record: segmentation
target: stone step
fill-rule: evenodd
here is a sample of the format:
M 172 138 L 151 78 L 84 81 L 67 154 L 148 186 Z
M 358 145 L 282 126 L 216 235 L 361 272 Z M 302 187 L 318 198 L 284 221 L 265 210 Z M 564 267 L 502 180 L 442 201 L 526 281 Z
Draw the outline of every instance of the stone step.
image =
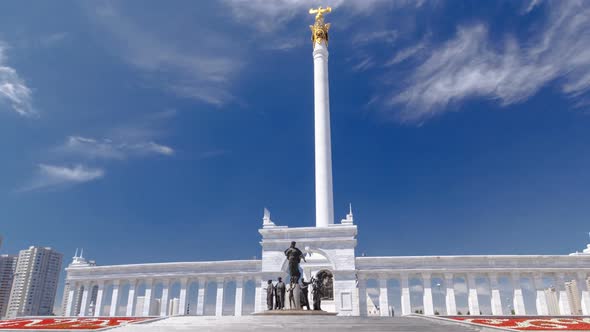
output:
M 369 331 L 373 332 L 384 331 L 406 331 L 463 332 L 484 331 L 479 328 L 451 322 L 413 317 L 392 318 L 388 317 L 363 317 L 317 316 L 251 316 L 233 317 L 189 316 L 179 316 L 164 319 L 149 323 L 123 326 L 112 331 L 117 332 L 153 332 L 194 331 L 227 331 L 232 332 L 236 331 L 263 332 L 290 331 L 316 331 L 320 332 L 345 331 Z

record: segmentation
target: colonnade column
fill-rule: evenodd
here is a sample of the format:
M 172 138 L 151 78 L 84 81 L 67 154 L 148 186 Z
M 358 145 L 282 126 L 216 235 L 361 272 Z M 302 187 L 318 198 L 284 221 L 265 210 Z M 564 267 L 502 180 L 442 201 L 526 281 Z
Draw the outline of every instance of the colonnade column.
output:
M 160 301 L 160 316 L 167 316 L 168 314 L 168 298 L 169 292 L 170 280 L 164 280 L 162 286 L 162 295 Z
M 454 284 L 453 275 L 450 273 L 446 273 L 444 274 L 445 280 L 446 294 L 445 298 L 446 306 L 446 314 L 449 315 L 457 315 L 456 298 L 455 299 Z
M 526 313 L 523 294 L 520 281 L 520 275 L 517 273 L 512 273 L 511 278 L 514 292 L 513 297 L 513 307 L 516 315 L 526 315 Z
M 152 293 L 153 281 L 152 279 L 149 279 L 145 280 L 145 291 L 143 307 L 142 316 L 150 316 L 152 300 Z
M 135 300 L 135 293 L 137 284 L 137 280 L 130 280 L 129 282 L 128 301 L 127 299 L 126 317 L 130 317 L 134 315 Z
M 70 281 L 70 287 L 68 291 L 67 298 L 67 305 L 66 310 L 64 314 L 67 317 L 74 316 L 75 313 L 73 313 L 74 305 L 74 296 L 79 285 L 77 283 Z
M 537 315 L 548 315 L 548 308 L 546 296 L 544 289 L 544 285 L 543 280 L 541 274 L 535 274 L 533 275 L 535 290 L 536 288 L 536 301 Z
M 379 302 L 380 316 L 389 316 L 388 294 L 387 283 L 387 278 L 384 276 L 380 276 L 379 283 Z
M 424 314 L 427 315 L 434 315 L 433 299 L 432 294 L 432 289 L 431 274 L 429 273 L 424 273 L 422 274 L 423 284 L 423 298 Z
M 259 280 L 255 282 L 256 286 L 255 293 L 255 312 L 260 312 L 264 311 L 266 307 L 265 303 L 265 293 L 264 295 L 263 290 L 266 286 L 266 282 L 263 277 L 262 280 Z M 285 302 L 288 303 L 288 301 Z
M 500 293 L 498 283 L 498 278 L 497 274 L 493 273 L 492 272 L 489 276 L 491 295 L 490 300 L 491 298 L 491 305 L 492 315 L 503 315 L 503 311 L 502 306 Z
M 224 285 L 224 278 L 217 278 L 217 286 L 216 303 L 216 307 L 215 316 L 219 317 L 222 316 L 223 312 L 223 305 Z
M 188 278 L 181 278 L 180 281 L 180 287 L 178 315 L 185 315 L 186 313 L 187 304 L 188 290 Z
M 402 315 L 407 315 L 411 314 L 411 307 L 410 292 L 409 285 L 408 274 L 404 273 L 402 274 L 401 275 L 400 281 L 401 287 L 401 297 Z
M 239 277 L 236 281 L 235 301 L 234 310 L 234 316 L 242 316 L 243 296 L 243 278 Z
M 206 296 L 207 280 L 201 277 L 198 281 L 198 291 L 197 306 L 197 310 L 196 315 L 200 315 L 200 316 L 204 315 L 205 301 Z
M 120 282 L 119 280 L 115 280 L 114 282 L 113 280 L 113 287 L 111 299 L 110 309 L 109 316 L 112 317 L 116 316 L 119 303 L 119 290 Z
M 468 306 L 470 314 L 471 315 L 476 315 L 474 316 L 480 315 L 480 310 L 478 300 L 477 286 L 476 283 L 475 275 L 469 274 L 466 277 L 468 289 Z
M 367 299 L 366 284 L 366 280 L 362 278 L 358 278 L 358 289 L 359 311 L 359 315 L 363 317 L 367 316 Z
M 555 276 L 555 287 L 558 292 L 558 302 L 560 315 L 572 315 L 572 309 L 570 306 L 567 294 L 565 287 L 565 273 L 556 273 Z
M 578 286 L 581 291 L 581 306 L 583 315 L 590 315 L 590 295 L 587 282 L 586 283 L 587 278 L 587 274 L 584 272 L 578 272 L 577 275 L 577 282 Z
M 86 281 L 83 285 L 84 289 L 83 288 L 83 293 L 81 301 L 80 310 L 80 314 L 78 314 L 82 317 L 85 317 L 88 309 L 88 305 L 90 293 L 89 290 L 91 283 Z
M 97 297 L 94 309 L 94 316 L 97 317 L 101 316 L 102 312 L 102 307 L 104 296 L 104 288 L 105 284 L 104 281 L 100 281 L 99 280 L 98 285 Z

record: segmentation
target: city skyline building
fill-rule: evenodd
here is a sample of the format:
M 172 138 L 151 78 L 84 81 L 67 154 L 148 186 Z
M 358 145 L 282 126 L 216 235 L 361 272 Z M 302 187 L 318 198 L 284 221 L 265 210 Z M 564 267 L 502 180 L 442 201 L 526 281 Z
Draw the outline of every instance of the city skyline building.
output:
M 544 291 L 547 304 L 547 313 L 550 315 L 556 316 L 560 315 L 559 301 L 558 300 L 557 293 L 555 288 L 548 288 L 544 290 Z
M 62 260 L 62 254 L 57 252 L 49 247 L 38 247 L 32 246 L 27 249 L 21 250 L 18 255 L 13 283 L 10 294 L 6 317 L 33 316 L 41 316 L 53 314 L 53 310 L 60 272 Z
M 17 256 L 4 254 L 0 256 L 0 319 L 6 316 L 11 290 L 13 282 L 14 274 L 16 270 Z

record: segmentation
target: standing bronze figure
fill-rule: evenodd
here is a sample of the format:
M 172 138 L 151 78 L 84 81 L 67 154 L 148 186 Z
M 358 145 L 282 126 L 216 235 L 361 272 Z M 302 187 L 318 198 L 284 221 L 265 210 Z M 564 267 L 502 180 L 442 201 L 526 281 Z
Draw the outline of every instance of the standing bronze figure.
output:
M 285 300 L 286 286 L 281 277 L 279 277 L 276 285 L 277 301 L 277 305 L 279 310 L 284 308 Z
M 302 258 L 304 262 L 305 260 L 304 254 L 297 248 L 295 247 L 296 243 L 294 240 L 289 248 L 285 250 L 285 254 L 287 257 L 289 263 L 288 268 L 289 266 L 289 274 L 291 279 L 290 282 L 292 284 L 297 284 L 301 275 L 299 268 L 299 264 Z
M 321 310 L 321 298 L 323 295 L 323 282 L 321 279 L 313 278 L 312 277 L 311 281 L 313 285 L 313 294 L 312 292 L 313 298 L 313 310 Z
M 302 276 L 301 282 L 302 286 L 301 287 L 302 292 L 301 293 L 301 309 L 304 309 L 302 308 L 307 307 L 307 310 L 310 310 L 310 307 L 308 298 L 308 294 L 309 284 L 310 286 L 311 282 L 306 282 L 304 278 Z
M 267 310 L 273 310 L 273 300 L 275 291 L 272 282 L 272 280 L 268 280 L 266 291 L 267 291 L 267 297 L 266 295 L 267 305 Z

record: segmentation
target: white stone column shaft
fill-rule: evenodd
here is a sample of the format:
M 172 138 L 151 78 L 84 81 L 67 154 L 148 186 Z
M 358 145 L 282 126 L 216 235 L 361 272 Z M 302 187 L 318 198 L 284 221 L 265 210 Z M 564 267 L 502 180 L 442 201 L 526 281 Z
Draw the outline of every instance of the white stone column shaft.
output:
M 110 305 L 109 316 L 112 317 L 116 316 L 119 303 L 119 290 L 120 284 L 119 280 L 115 280 L 114 282 L 113 280 L 113 287 Z
M 198 284 L 197 310 L 196 315 L 202 316 L 204 315 L 207 286 L 207 280 L 205 279 L 199 279 Z
M 314 66 L 314 102 L 315 144 L 315 173 L 316 205 L 316 227 L 325 227 L 334 223 L 333 202 L 332 171 L 330 121 L 329 86 L 328 71 L 328 51 L 326 41 L 322 41 L 318 43 L 315 43 L 313 52 Z
M 136 299 L 135 296 L 137 281 L 135 280 L 130 280 L 129 283 L 129 287 L 127 305 L 125 317 L 130 317 L 134 316 L 135 302 Z
M 587 273 L 585 272 L 578 272 L 577 275 L 577 282 L 578 286 L 581 291 L 581 307 L 583 315 L 590 315 L 590 295 L 589 291 L 590 291 L 587 286 L 586 279 L 587 281 Z
M 455 295 L 454 286 L 454 277 L 453 275 L 449 273 L 444 273 L 445 281 L 446 293 L 445 297 L 446 309 L 446 314 L 449 315 L 457 315 L 456 299 Z
M 401 297 L 402 315 L 407 315 L 411 314 L 411 304 L 410 293 L 408 275 L 406 274 L 402 274 L 400 279 L 401 289 Z
M 241 278 L 237 278 L 236 282 L 235 299 L 234 312 L 234 316 L 242 316 L 243 296 L 243 279 Z
M 91 285 L 90 282 L 87 282 L 83 284 L 83 288 L 84 287 L 82 296 L 80 308 L 80 312 L 79 316 L 84 317 L 87 315 L 89 302 L 90 298 L 90 289 Z
M 217 284 L 216 303 L 216 307 L 215 316 L 220 317 L 223 315 L 223 308 L 224 288 L 224 279 L 222 278 L 217 278 Z
M 515 312 L 515 315 L 526 315 L 526 311 L 525 307 L 523 294 L 521 285 L 520 276 L 518 273 L 511 273 L 511 278 L 514 292 L 513 295 L 513 308 Z
M 149 279 L 145 281 L 145 290 L 144 301 L 143 305 L 142 316 L 150 316 L 151 311 L 152 297 L 153 280 Z
M 358 292 L 359 310 L 359 314 L 362 318 L 363 317 L 367 316 L 367 298 L 366 281 L 363 277 L 359 277 L 358 282 Z
M 549 315 L 546 296 L 544 288 L 545 288 L 541 274 L 535 274 L 533 277 L 535 287 L 536 291 L 536 301 L 537 315 Z
M 388 292 L 387 283 L 387 279 L 385 276 L 381 276 L 380 280 L 379 281 L 379 302 L 380 316 L 389 316 Z
M 565 287 L 565 273 L 557 273 L 555 276 L 555 287 L 558 292 L 558 303 L 559 307 L 560 315 L 570 315 L 572 314 L 567 294 Z
M 434 311 L 432 291 L 432 286 L 431 275 L 427 273 L 423 273 L 425 274 L 422 274 L 423 286 L 423 300 L 424 314 L 427 315 L 434 315 Z
M 479 306 L 477 288 L 475 275 L 471 274 L 468 274 L 466 278 L 467 283 L 468 287 L 468 305 L 470 314 L 474 316 L 480 315 L 480 310 Z
M 74 311 L 74 297 L 76 292 L 76 288 L 80 286 L 75 283 L 70 281 L 70 287 L 67 294 L 67 302 L 66 311 L 63 315 L 67 317 L 74 316 L 73 309 Z
M 186 315 L 187 307 L 188 303 L 187 302 L 189 290 L 188 292 L 188 282 L 189 282 L 188 278 L 181 278 L 180 281 L 179 305 L 178 310 L 178 315 Z
M 105 287 L 104 281 L 100 281 L 99 280 L 98 285 L 97 297 L 94 309 L 94 316 L 99 318 L 102 314 L 103 303 L 104 297 L 104 285 Z
M 168 280 L 164 280 L 162 284 L 162 295 L 160 301 L 160 316 L 168 316 L 168 306 L 169 298 L 168 300 L 169 295 L 169 291 L 170 281 Z
M 501 299 L 498 282 L 498 275 L 493 273 L 489 275 L 490 286 L 491 292 L 490 301 L 491 299 L 491 305 L 492 315 L 503 315 L 503 312 Z

